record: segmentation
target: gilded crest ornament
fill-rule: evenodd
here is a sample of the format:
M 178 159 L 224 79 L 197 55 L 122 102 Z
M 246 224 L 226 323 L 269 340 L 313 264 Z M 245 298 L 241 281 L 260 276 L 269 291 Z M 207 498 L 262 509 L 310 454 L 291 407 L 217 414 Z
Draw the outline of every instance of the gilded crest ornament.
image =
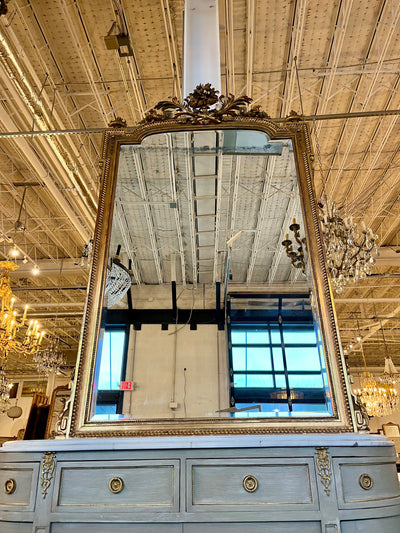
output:
M 213 88 L 210 83 L 202 85 L 197 85 L 193 92 L 186 97 L 182 104 L 175 96 L 169 100 L 162 100 L 153 108 L 147 113 L 141 124 L 143 124 L 174 119 L 184 123 L 189 123 L 197 125 L 217 124 L 237 116 L 260 118 L 271 118 L 257 106 L 247 109 L 253 100 L 247 96 L 236 97 L 232 94 L 218 96 L 219 91 Z

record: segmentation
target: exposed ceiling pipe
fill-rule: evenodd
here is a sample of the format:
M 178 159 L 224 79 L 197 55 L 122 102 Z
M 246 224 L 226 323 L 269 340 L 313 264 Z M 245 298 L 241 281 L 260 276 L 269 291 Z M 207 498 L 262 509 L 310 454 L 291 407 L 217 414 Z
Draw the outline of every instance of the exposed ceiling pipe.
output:
M 0 138 L 36 137 L 37 136 L 52 136 L 75 135 L 100 134 L 104 134 L 104 128 L 80 128 L 76 129 L 60 129 L 36 131 L 27 130 L 23 131 L 11 130 L 7 132 L 0 132 Z M 304 121 L 309 122 L 329 120 L 334 120 L 358 118 L 362 118 L 381 117 L 395 115 L 400 115 L 400 109 L 393 109 L 391 110 L 379 110 L 360 112 L 350 112 L 333 114 L 307 115 L 303 117 Z M 271 120 L 278 123 L 286 121 L 286 118 L 281 118 L 272 118 Z

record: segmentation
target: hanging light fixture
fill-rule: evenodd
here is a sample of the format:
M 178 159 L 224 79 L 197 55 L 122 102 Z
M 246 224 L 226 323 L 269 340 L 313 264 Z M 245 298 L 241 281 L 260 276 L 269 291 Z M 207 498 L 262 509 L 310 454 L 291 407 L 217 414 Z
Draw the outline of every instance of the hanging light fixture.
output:
M 382 337 L 385 348 L 385 361 L 384 372 L 379 376 L 378 380 L 380 385 L 384 388 L 386 392 L 387 400 L 390 409 L 387 414 L 390 414 L 397 406 L 399 402 L 399 398 L 395 385 L 398 380 L 399 375 L 396 368 L 393 363 L 392 359 L 389 355 L 383 328 L 381 321 L 381 329 Z
M 292 224 L 288 227 L 294 234 L 294 238 L 297 244 L 298 244 L 297 251 L 293 249 L 293 242 L 289 238 L 289 234 L 286 234 L 286 238 L 281 244 L 285 247 L 285 251 L 290 260 L 293 267 L 300 268 L 305 275 L 305 252 L 307 251 L 306 242 L 306 238 L 300 239 L 300 225 L 297 223 L 295 217 Z
M 321 227 L 326 251 L 327 263 L 333 288 L 338 294 L 342 294 L 344 286 L 353 281 L 354 283 L 372 273 L 372 269 L 375 264 L 374 254 L 378 253 L 376 242 L 378 236 L 373 234 L 372 229 L 365 226 L 363 221 L 360 230 L 352 217 L 342 217 L 336 203 L 328 198 L 323 202 L 319 202 Z
M 81 261 L 80 266 L 83 267 L 85 266 L 85 259 L 86 261 L 86 266 L 89 266 L 91 262 L 92 253 L 93 249 L 93 238 L 90 238 L 89 240 L 84 246 L 82 250 Z
M 3 367 L 0 367 L 0 413 L 5 413 L 9 409 L 10 405 L 9 392 L 10 394 L 10 387 L 11 385 L 7 378 L 6 373 Z
M 0 261 L 0 269 L 4 270 L 0 277 L 0 297 L 1 301 L 0 322 L 0 359 L 6 360 L 7 356 L 10 351 L 14 351 L 21 355 L 34 355 L 40 348 L 44 333 L 39 331 L 39 326 L 37 322 L 32 320 L 25 326 L 28 306 L 26 305 L 21 319 L 18 318 L 18 313 L 14 308 L 15 299 L 10 286 L 9 272 L 20 267 L 11 261 Z M 19 331 L 26 326 L 24 335 Z
M 116 254 L 111 261 L 111 267 L 107 267 L 105 290 L 105 295 L 107 295 L 107 305 L 109 308 L 117 304 L 125 295 L 131 287 L 132 281 L 132 270 L 131 272 L 132 263 L 130 259 L 128 269 L 120 262 L 119 256 L 121 249 L 121 245 L 118 245 Z
M 354 391 L 366 409 L 368 416 L 385 416 L 391 413 L 393 409 L 391 400 L 388 396 L 388 392 L 384 386 L 377 380 L 375 378 L 371 372 L 363 372 L 360 384 L 360 389 Z
M 49 346 L 43 350 L 37 352 L 34 358 L 37 364 L 37 368 L 39 373 L 48 376 L 52 373 L 57 374 L 62 366 L 66 365 L 66 359 L 64 354 L 60 351 L 59 346 L 59 339 L 53 338 Z
M 360 383 L 360 388 L 354 391 L 354 392 L 364 406 L 369 416 L 386 416 L 392 413 L 397 406 L 399 400 L 397 390 L 395 389 L 393 380 L 391 380 L 389 372 L 385 375 L 375 378 L 371 372 L 364 371 L 362 375 Z M 366 364 L 362 343 L 360 342 L 361 351 L 365 368 Z M 386 343 L 384 338 L 386 353 L 387 353 Z M 385 367 L 386 369 L 386 360 Z

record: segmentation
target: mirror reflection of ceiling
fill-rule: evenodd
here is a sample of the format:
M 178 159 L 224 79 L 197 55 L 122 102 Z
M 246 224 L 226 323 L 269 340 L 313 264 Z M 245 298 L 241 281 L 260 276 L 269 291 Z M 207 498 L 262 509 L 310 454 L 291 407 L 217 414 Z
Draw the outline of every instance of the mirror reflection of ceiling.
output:
M 88 278 L 87 261 L 81 259 L 83 248 L 93 234 L 100 177 L 99 165 L 101 138 L 99 131 L 118 115 L 134 126 L 155 103 L 174 95 L 181 99 L 182 71 L 183 0 L 135 2 L 88 0 L 72 2 L 9 0 L 7 14 L 0 16 L 0 135 L 9 132 L 25 132 L 25 137 L 0 137 L 1 221 L 0 259 L 7 258 L 13 239 L 17 245 L 19 270 L 11 274 L 13 288 L 20 310 L 26 301 L 30 306 L 29 315 L 62 339 L 71 366 L 76 357 Z M 345 288 L 344 295 L 334 297 L 343 347 L 360 335 L 368 363 L 381 366 L 385 351 L 380 327 L 384 327 L 387 348 L 396 365 L 400 365 L 400 267 L 399 214 L 400 182 L 398 178 L 400 131 L 396 109 L 400 110 L 399 73 L 400 3 L 377 0 L 306 2 L 302 0 L 274 2 L 237 0 L 220 4 L 221 75 L 223 93 L 246 94 L 274 118 L 286 117 L 292 109 L 309 117 L 337 114 L 337 119 L 311 121 L 315 158 L 317 197 L 324 183 L 326 191 L 337 203 L 345 202 L 348 215 L 361 219 L 378 234 L 381 253 L 373 276 Z M 120 31 L 129 35 L 131 55 L 120 55 L 118 50 L 107 49 L 104 39 L 115 20 L 121 26 Z M 82 130 L 77 135 L 27 136 L 31 130 Z M 20 184 L 37 183 L 28 187 L 20 219 L 26 231 L 15 231 L 24 189 Z M 14 360 L 14 370 L 24 372 L 35 368 L 31 361 Z M 363 366 L 359 345 L 350 354 L 350 365 Z M 244 249 L 242 277 L 248 267 L 249 246 Z M 301 103 L 293 60 L 296 56 L 301 90 Z M 39 275 L 32 275 L 34 263 L 40 267 Z M 244 233 L 239 239 L 250 239 Z
M 241 132 L 220 131 L 190 132 L 154 135 L 145 139 L 141 146 L 122 146 L 119 160 L 115 209 L 110 251 L 111 258 L 121 244 L 120 260 L 126 266 L 131 259 L 135 283 L 162 284 L 171 282 L 171 268 L 176 269 L 176 281 L 180 284 L 213 284 L 224 281 L 227 262 L 229 263 L 229 286 L 263 284 L 270 287 L 288 284 L 293 288 L 297 282 L 304 285 L 305 277 L 300 270 L 292 267 L 282 244 L 294 219 L 299 222 L 304 236 L 293 151 L 290 141 L 271 141 L 260 131 L 254 138 L 253 147 L 245 146 L 249 139 Z M 262 154 L 262 147 L 268 144 L 269 155 Z M 232 135 L 238 133 L 234 147 L 230 142 Z

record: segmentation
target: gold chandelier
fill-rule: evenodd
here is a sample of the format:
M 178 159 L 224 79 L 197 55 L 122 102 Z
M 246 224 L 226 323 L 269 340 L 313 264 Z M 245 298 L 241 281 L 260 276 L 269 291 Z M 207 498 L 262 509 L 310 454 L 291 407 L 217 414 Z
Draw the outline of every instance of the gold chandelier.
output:
M 26 319 L 28 306 L 26 305 L 21 319 L 18 318 L 18 312 L 14 308 L 15 299 L 12 292 L 10 284 L 9 272 L 15 270 L 20 267 L 12 261 L 0 261 L 0 267 L 3 271 L 0 277 L 0 298 L 1 302 L 0 321 L 0 360 L 6 361 L 9 352 L 15 352 L 22 356 L 33 355 L 40 349 L 42 340 L 44 335 L 44 331 L 40 332 L 38 322 L 32 320 L 26 326 Z M 21 333 L 23 328 L 25 328 L 25 332 Z
M 378 379 L 378 380 L 369 372 L 363 372 L 360 385 L 360 389 L 354 391 L 364 405 L 369 416 L 385 416 L 391 414 L 393 410 L 398 404 L 398 394 L 392 383 L 384 382 Z

